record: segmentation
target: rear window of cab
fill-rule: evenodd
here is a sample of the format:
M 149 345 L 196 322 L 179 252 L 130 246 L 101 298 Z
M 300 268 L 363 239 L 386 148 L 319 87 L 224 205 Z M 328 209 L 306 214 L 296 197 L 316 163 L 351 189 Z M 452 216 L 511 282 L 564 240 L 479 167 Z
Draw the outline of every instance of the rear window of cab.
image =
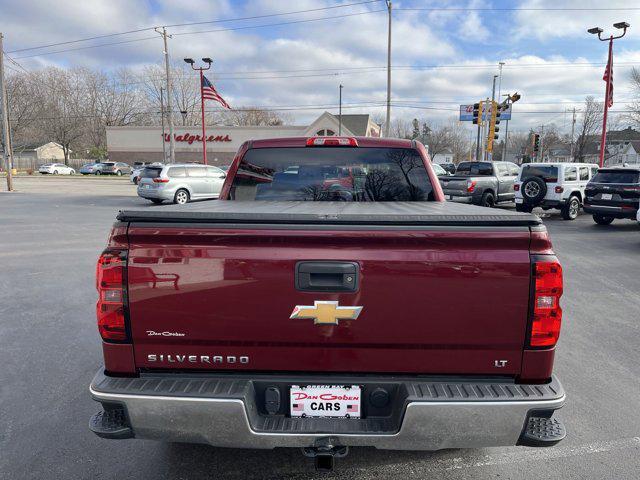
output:
M 230 192 L 230 200 L 311 201 L 371 202 L 398 201 L 434 201 L 433 188 L 422 158 L 416 150 L 407 148 L 337 147 L 263 148 L 247 150 L 234 177 Z

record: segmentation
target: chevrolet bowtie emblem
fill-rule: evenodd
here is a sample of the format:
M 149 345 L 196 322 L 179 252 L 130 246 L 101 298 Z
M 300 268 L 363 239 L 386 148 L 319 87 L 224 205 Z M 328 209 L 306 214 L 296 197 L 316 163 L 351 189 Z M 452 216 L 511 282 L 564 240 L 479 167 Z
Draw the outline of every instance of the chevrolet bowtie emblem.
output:
M 315 325 L 337 325 L 339 320 L 356 320 L 364 307 L 356 306 L 339 306 L 338 301 L 314 301 L 314 306 L 306 306 L 296 305 L 290 317 L 292 319 L 313 319 Z

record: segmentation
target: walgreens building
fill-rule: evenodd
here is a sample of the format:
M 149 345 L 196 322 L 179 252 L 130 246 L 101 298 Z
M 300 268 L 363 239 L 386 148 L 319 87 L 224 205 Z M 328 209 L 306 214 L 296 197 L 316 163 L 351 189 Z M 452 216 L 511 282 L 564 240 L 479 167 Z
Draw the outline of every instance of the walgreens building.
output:
M 325 112 L 308 126 L 207 126 L 207 160 L 210 165 L 228 165 L 232 160 L 234 155 L 242 143 L 248 140 L 305 136 L 330 136 L 337 135 L 339 130 L 339 121 L 338 116 Z M 108 157 L 110 161 L 125 162 L 131 164 L 135 162 L 163 162 L 163 148 L 168 156 L 169 148 L 169 139 L 168 128 L 163 136 L 161 127 L 106 127 Z M 202 162 L 201 128 L 197 126 L 188 127 L 180 126 L 174 128 L 176 162 Z M 342 127 L 341 131 L 343 136 L 380 136 L 380 126 L 373 122 L 369 114 L 356 114 L 354 115 L 342 115 Z

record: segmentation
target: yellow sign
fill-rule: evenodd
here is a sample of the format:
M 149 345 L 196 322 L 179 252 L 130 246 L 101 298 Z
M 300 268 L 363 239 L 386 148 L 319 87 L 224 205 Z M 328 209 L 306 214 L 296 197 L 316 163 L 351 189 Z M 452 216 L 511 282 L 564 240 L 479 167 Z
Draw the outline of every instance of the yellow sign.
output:
M 356 306 L 339 306 L 338 301 L 314 301 L 314 306 L 304 306 L 296 305 L 290 317 L 292 319 L 313 319 L 315 325 L 337 325 L 339 320 L 356 320 L 364 307 Z

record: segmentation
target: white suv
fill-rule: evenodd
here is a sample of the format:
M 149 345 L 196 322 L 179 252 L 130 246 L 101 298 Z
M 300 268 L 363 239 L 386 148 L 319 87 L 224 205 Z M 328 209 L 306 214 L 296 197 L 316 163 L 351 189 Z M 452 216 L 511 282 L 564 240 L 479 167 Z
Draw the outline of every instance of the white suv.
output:
M 595 164 L 579 163 L 559 163 L 530 163 L 522 165 L 518 179 L 514 187 L 515 193 L 516 210 L 522 212 L 531 212 L 533 208 L 538 206 L 545 210 L 554 208 L 560 210 L 564 219 L 572 220 L 577 217 L 584 198 L 584 191 L 588 182 L 597 172 L 599 167 Z

